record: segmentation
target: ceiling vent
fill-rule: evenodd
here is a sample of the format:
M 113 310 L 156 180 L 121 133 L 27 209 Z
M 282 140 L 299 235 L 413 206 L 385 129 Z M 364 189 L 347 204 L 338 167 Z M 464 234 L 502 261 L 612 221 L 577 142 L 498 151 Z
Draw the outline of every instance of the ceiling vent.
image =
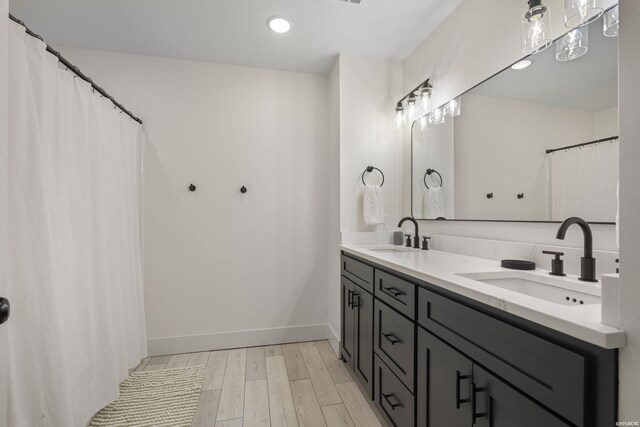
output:
M 338 0 L 345 3 L 347 3 L 357 5 L 361 5 L 363 1 L 364 0 Z

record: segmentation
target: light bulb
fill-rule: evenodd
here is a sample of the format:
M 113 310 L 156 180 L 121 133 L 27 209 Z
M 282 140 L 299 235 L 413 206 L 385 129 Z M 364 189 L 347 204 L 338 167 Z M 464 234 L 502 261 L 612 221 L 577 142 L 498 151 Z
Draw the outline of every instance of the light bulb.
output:
M 588 50 L 588 26 L 578 28 L 568 33 L 557 42 L 556 46 L 556 59 L 561 62 L 574 60 L 586 54 Z
M 395 110 L 395 116 L 396 128 L 401 128 L 404 124 L 405 121 L 404 108 L 401 103 L 399 104 L 398 104 Z
M 531 6 L 524 14 L 521 21 L 522 47 L 522 52 L 526 55 L 540 52 L 546 49 L 551 45 L 553 41 L 550 35 L 549 15 L 547 12 L 547 7 L 539 1 L 530 1 L 529 3 Z
M 603 21 L 603 34 L 607 37 L 617 37 L 619 34 L 619 8 L 617 5 L 605 13 Z
M 602 15 L 604 11 L 602 7 L 597 6 L 596 0 L 564 0 L 565 10 L 565 25 L 569 28 L 576 28 L 581 27 L 594 21 Z
M 421 105 L 424 110 L 427 110 L 431 101 L 432 92 L 432 88 L 428 86 L 429 87 L 425 87 L 420 90 L 420 97 L 419 97 Z
M 412 120 L 417 116 L 416 99 L 414 95 L 413 94 L 408 98 L 407 103 L 407 115 L 410 121 L 414 121 Z

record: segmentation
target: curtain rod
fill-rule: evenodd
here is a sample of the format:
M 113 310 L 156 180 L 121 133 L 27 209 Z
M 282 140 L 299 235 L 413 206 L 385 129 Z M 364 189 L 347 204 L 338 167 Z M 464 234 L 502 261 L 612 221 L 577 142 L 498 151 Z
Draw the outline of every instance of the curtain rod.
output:
M 598 143 L 611 141 L 619 139 L 619 137 L 617 136 L 613 136 L 611 137 L 605 138 L 587 142 L 576 144 L 558 148 L 551 149 L 547 149 L 546 152 L 547 154 L 552 153 L 557 151 L 561 151 L 569 149 L 577 148 L 589 145 L 597 144 Z
M 93 89 L 109 100 L 118 108 L 136 122 L 143 124 L 142 120 L 134 115 L 121 104 L 119 103 L 102 88 L 93 82 L 93 80 L 82 72 L 78 67 L 72 64 L 57 51 L 45 42 L 42 37 L 29 29 L 24 23 L 24 22 L 18 19 L 9 12 L 9 18 L 16 23 L 24 27 L 27 34 L 45 43 L 47 51 L 55 56 L 66 68 L 70 70 L 83 80 L 89 83 Z

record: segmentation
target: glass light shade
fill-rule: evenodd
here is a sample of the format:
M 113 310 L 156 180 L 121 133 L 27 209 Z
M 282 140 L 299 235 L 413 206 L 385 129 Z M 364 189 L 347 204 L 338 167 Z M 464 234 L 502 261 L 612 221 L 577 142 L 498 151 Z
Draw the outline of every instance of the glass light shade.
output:
M 436 125 L 443 124 L 445 120 L 444 112 L 442 107 L 439 107 L 435 109 L 429 114 L 429 123 L 433 125 Z
M 617 37 L 619 34 L 619 8 L 616 4 L 616 6 L 606 12 L 603 20 L 604 24 L 603 33 L 606 37 Z
M 460 99 L 461 98 L 457 98 L 450 101 L 445 105 L 444 109 L 444 113 L 446 117 L 450 117 L 451 118 L 459 116 L 461 112 Z
M 432 88 L 430 87 L 427 87 L 420 89 L 420 96 L 419 96 L 421 107 L 425 110 L 427 110 L 429 105 L 430 105 L 432 93 Z
M 556 42 L 556 59 L 559 61 L 567 61 L 574 60 L 586 54 L 588 50 L 588 26 L 578 28 L 570 32 Z
M 565 10 L 565 25 L 569 28 L 575 28 L 583 26 L 599 18 L 604 12 L 603 8 L 598 5 L 596 0 L 564 0 Z
M 413 121 L 417 116 L 417 111 L 416 100 L 415 96 L 412 95 L 408 98 L 407 103 L 407 116 L 410 121 Z
M 553 41 L 550 33 L 549 14 L 546 6 L 541 4 L 530 8 L 523 16 L 521 22 L 522 48 L 522 52 L 526 55 L 540 52 L 550 47 Z
M 397 128 L 401 128 L 404 125 L 405 121 L 404 107 L 402 105 L 398 105 L 395 110 L 395 123 Z

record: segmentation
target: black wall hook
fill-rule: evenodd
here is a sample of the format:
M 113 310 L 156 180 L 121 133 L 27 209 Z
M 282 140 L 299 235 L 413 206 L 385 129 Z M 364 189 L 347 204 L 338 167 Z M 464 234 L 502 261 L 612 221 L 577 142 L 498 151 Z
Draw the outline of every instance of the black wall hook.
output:
M 486 195 L 487 199 L 492 199 L 494 197 L 494 193 L 492 192 L 490 193 L 489 193 Z
M 193 192 L 196 191 L 196 186 L 194 184 L 190 184 L 188 188 L 189 190 L 189 191 Z
M 240 190 L 240 192 L 244 194 L 245 193 L 247 192 L 247 188 L 244 186 L 242 186 Z
M 523 199 L 524 197 L 524 193 L 519 193 L 518 195 L 517 193 L 517 198 L 519 199 Z

